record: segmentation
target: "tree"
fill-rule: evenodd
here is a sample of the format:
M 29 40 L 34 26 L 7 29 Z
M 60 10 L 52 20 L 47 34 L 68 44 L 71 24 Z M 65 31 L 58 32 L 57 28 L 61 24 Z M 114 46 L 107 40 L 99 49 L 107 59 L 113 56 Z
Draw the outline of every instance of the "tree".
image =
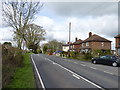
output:
M 45 40 L 44 36 L 46 33 L 44 29 L 40 26 L 34 24 L 30 24 L 26 26 L 25 33 L 25 39 L 26 47 L 28 47 L 28 49 L 32 49 L 33 52 L 37 52 L 37 50 L 39 46 L 40 41 Z
M 36 14 L 40 11 L 43 5 L 41 2 L 28 2 L 23 0 L 19 0 L 19 3 L 18 0 L 17 0 L 13 2 L 8 1 L 4 1 L 2 4 L 3 8 L 2 8 L 4 19 L 4 20 L 7 24 L 9 26 L 13 28 L 14 30 L 15 37 L 14 37 L 17 42 L 18 40 L 18 46 L 21 50 L 23 40 L 25 40 L 25 33 L 26 25 L 30 24 L 34 19 Z
M 43 47 L 43 53 L 47 52 L 48 47 L 46 45 L 44 46 Z
M 61 50 L 62 52 L 62 44 L 64 43 L 59 42 L 56 40 L 52 40 L 50 41 L 46 44 L 45 44 L 43 48 L 45 48 L 46 50 L 46 46 L 48 50 L 49 49 L 53 50 L 51 51 L 54 52 L 58 50 Z

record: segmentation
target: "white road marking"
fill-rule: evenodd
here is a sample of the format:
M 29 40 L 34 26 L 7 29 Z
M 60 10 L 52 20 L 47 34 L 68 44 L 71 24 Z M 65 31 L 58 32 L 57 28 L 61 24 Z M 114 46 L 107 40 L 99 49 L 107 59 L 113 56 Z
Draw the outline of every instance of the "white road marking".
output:
M 89 67 L 91 68 L 96 70 L 97 69 L 93 67 Z
M 81 64 L 82 66 L 86 66 L 87 65 Z
M 38 76 L 40 82 L 42 86 L 43 90 L 46 90 L 43 82 L 41 77 L 39 73 L 36 65 L 32 57 L 32 54 L 31 57 L 33 63 Z
M 55 63 L 53 62 L 53 64 L 57 64 Z
M 70 60 L 62 59 L 65 61 L 72 62 Z
M 104 72 L 112 75 L 114 74 L 106 71 L 105 71 Z
M 73 63 L 77 64 L 79 63 L 75 62 Z
M 98 85 L 87 79 L 76 73 L 61 65 L 57 63 L 55 64 L 57 65 L 67 71 L 71 73 L 80 78 L 93 85 L 97 87 L 98 88 L 103 89 L 101 90 L 105 90 L 105 89 Z M 56 63 L 55 62 L 49 59 L 46 59 L 49 61 L 53 63 L 53 62 Z
M 73 75 L 74 77 L 78 79 L 81 79 L 79 77 L 74 74 Z

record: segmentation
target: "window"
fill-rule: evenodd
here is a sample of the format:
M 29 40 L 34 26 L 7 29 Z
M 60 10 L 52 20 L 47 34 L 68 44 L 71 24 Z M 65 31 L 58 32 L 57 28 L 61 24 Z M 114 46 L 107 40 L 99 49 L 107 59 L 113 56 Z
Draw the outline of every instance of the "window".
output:
M 82 43 L 82 47 L 84 47 L 84 43 Z
M 73 45 L 73 49 L 75 46 L 76 45 Z
M 86 46 L 89 46 L 89 42 L 86 42 Z
M 104 46 L 104 42 L 102 42 L 101 45 Z
M 100 58 L 104 59 L 108 58 L 106 56 L 101 56 Z

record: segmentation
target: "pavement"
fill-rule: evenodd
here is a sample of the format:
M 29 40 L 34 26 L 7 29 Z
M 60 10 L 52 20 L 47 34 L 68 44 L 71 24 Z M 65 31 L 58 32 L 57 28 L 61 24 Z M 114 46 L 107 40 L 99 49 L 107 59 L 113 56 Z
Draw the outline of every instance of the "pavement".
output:
M 63 58 L 55 56 L 50 55 L 38 54 L 33 54 L 32 53 L 31 58 L 33 65 L 35 73 L 37 84 L 39 86 L 38 88 L 42 87 L 44 90 L 48 88 L 82 88 L 91 89 L 95 88 L 95 90 L 97 89 L 97 90 L 101 89 L 102 90 L 111 90 L 116 89 L 114 90 L 119 90 L 118 87 L 119 87 L 118 82 L 118 67 L 114 67 L 105 65 L 97 64 L 93 64 L 90 62 L 83 61 L 72 59 Z

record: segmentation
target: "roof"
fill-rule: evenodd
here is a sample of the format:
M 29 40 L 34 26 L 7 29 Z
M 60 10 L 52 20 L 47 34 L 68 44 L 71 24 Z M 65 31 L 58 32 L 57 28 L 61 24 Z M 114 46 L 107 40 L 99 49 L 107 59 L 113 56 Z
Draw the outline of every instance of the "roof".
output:
M 69 46 L 69 44 L 65 44 L 61 45 L 64 46 Z M 70 44 L 70 45 L 74 45 L 72 44 Z
M 115 38 L 120 38 L 120 34 L 119 33 L 116 37 L 115 35 Z
M 83 42 L 89 42 L 93 41 L 98 42 L 111 42 L 111 41 L 104 38 L 98 35 L 95 34 L 90 37 L 84 40 Z
M 72 44 L 76 45 L 79 44 L 83 41 L 80 39 L 78 40 Z

